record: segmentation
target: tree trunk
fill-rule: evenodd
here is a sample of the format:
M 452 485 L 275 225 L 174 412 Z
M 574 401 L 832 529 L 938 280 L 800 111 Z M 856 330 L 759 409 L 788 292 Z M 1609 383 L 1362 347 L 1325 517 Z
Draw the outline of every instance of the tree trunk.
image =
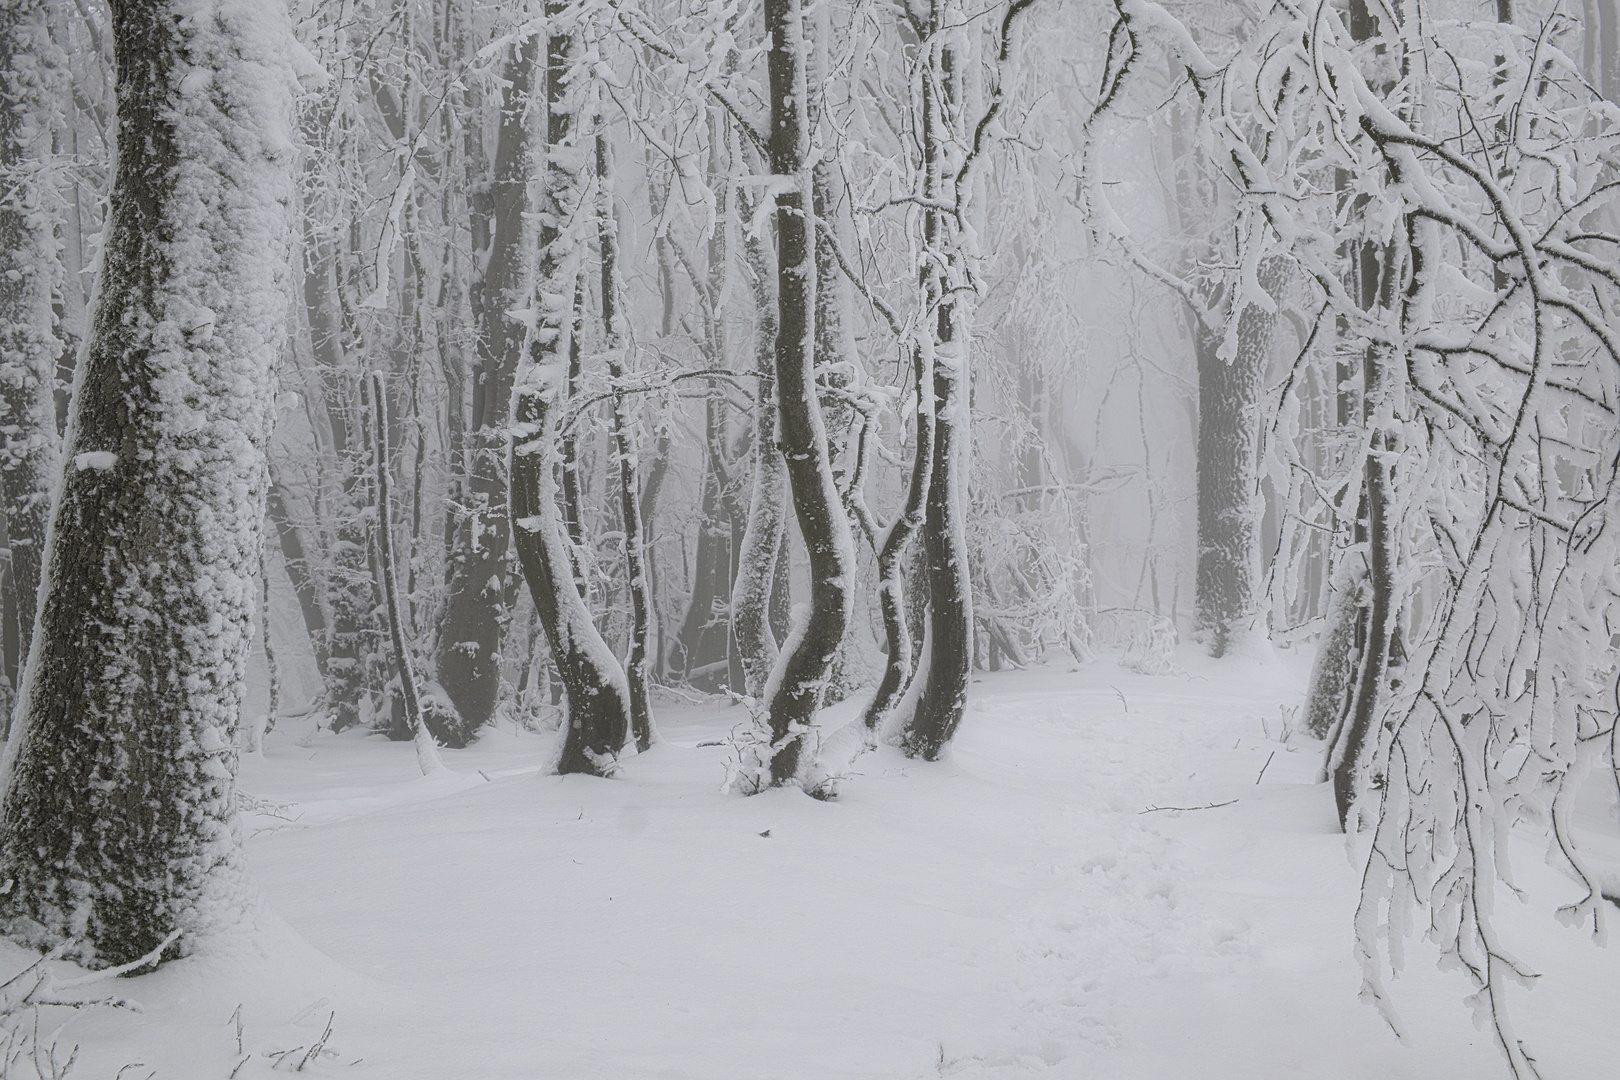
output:
M 1230 362 L 1219 357 L 1220 332 L 1200 326 L 1195 332 L 1199 385 L 1199 419 L 1197 457 L 1198 554 L 1196 573 L 1196 625 L 1213 657 L 1223 656 L 1231 644 L 1253 630 L 1259 607 L 1263 548 L 1259 505 L 1261 400 L 1278 314 L 1244 302 L 1240 293 L 1232 299 L 1237 321 L 1235 346 Z M 1262 287 L 1274 301 L 1280 302 L 1286 284 L 1287 264 L 1281 257 L 1264 260 L 1258 275 Z
M 924 216 L 925 243 L 934 253 L 923 285 L 929 309 L 935 311 L 932 386 L 935 427 L 934 455 L 923 532 L 928 598 L 927 665 L 924 684 L 900 742 L 906 754 L 935 761 L 964 715 L 974 652 L 972 602 L 965 523 L 968 456 L 970 449 L 970 338 L 959 325 L 959 303 L 951 298 L 942 270 L 959 259 L 951 218 L 931 209 Z M 922 131 L 925 194 L 933 201 L 942 197 L 949 125 L 946 113 L 961 98 L 954 48 L 936 41 L 930 46 L 935 77 L 924 81 Z M 935 0 L 930 21 L 936 32 L 942 19 L 941 4 Z
M 745 257 L 750 273 L 757 316 L 755 331 L 755 369 L 758 374 L 754 419 L 752 474 L 750 501 L 731 594 L 731 630 L 743 671 L 745 693 L 761 700 L 778 651 L 779 636 L 773 631 L 770 608 L 779 565 L 785 562 L 782 543 L 785 532 L 787 472 L 777 442 L 777 400 L 774 371 L 777 333 L 777 295 L 775 275 L 764 236 L 745 236 Z M 745 204 L 744 216 L 752 216 Z
M 285 490 L 278 480 L 276 468 L 272 464 L 269 469 L 270 482 L 267 499 L 268 516 L 277 533 L 286 573 L 298 600 L 302 617 L 309 637 L 317 669 L 324 681 L 327 677 L 329 650 L 327 624 L 314 578 L 310 572 L 302 530 L 292 518 L 286 503 Z
M 654 740 L 650 701 L 648 644 L 650 617 L 650 603 L 640 506 L 636 450 L 626 394 L 613 394 L 613 439 L 618 468 L 626 576 L 632 611 L 625 671 L 628 687 L 631 729 L 638 751 L 646 751 Z M 617 229 L 613 211 L 613 189 L 609 146 L 598 115 L 595 145 L 599 208 L 600 283 L 603 325 L 610 377 L 617 383 L 624 379 L 624 342 L 619 305 Z
M 609 775 L 630 727 L 630 694 L 622 668 L 600 635 L 574 579 L 572 547 L 559 514 L 556 475 L 561 467 L 556 405 L 567 395 L 566 362 L 573 336 L 582 244 L 576 234 L 585 195 L 584 161 L 575 148 L 577 102 L 566 102 L 574 39 L 554 22 L 547 53 L 546 98 L 548 106 L 545 187 L 537 230 L 529 234 L 540 261 L 534 277 L 539 320 L 514 392 L 511 432 L 511 513 L 516 548 L 567 699 L 566 731 L 557 772 Z M 548 4 L 548 13 L 557 19 L 562 7 Z
M 526 328 L 505 313 L 528 306 L 523 293 L 526 232 L 524 216 L 530 209 L 527 191 L 533 168 L 526 117 L 540 44 L 538 35 L 520 41 L 507 61 L 493 179 L 492 237 L 475 313 L 480 327 L 473 393 L 473 414 L 465 450 L 467 503 L 453 553 L 449 590 L 439 631 L 438 680 L 469 733 L 492 719 L 499 698 L 501 641 L 506 618 L 505 608 L 509 522 L 503 461 L 512 384 L 524 347 Z
M 4 432 L 0 461 L 0 511 L 4 514 L 10 553 L 8 605 L 17 613 L 6 637 L 16 645 L 6 653 L 5 678 L 16 688 L 34 630 L 51 487 L 60 461 L 53 388 L 59 359 L 64 353 L 53 311 L 53 291 L 60 286 L 61 266 L 53 228 L 55 213 L 51 191 L 54 115 L 68 93 L 66 58 L 50 37 L 46 0 L 8 0 L 0 5 L 0 172 L 5 190 L 0 190 L 0 328 L 0 432 Z M 9 722 L 9 713 L 0 719 L 0 728 Z
M 5 750 L 0 870 L 11 881 L 0 908 L 11 931 L 38 945 L 74 938 L 83 961 L 108 966 L 140 958 L 180 931 L 176 953 L 237 925 L 250 901 L 236 817 L 236 752 L 267 484 L 264 450 L 273 420 L 273 373 L 284 330 L 292 178 L 293 38 L 280 4 L 232 4 L 199 21 L 183 3 L 117 0 L 110 11 L 118 62 L 118 150 L 95 323 L 73 410 L 68 458 L 45 561 L 44 602 L 14 729 Z
M 423 775 L 445 770 L 433 736 L 428 730 L 418 690 L 412 657 L 405 636 L 393 549 L 389 485 L 388 424 L 386 388 L 383 374 L 373 371 L 370 382 L 373 411 L 374 474 L 376 479 L 377 538 L 380 567 L 394 658 L 400 681 L 404 710 L 413 738 L 418 765 Z
M 775 353 L 781 447 L 787 469 L 795 511 L 809 559 L 810 605 L 775 666 L 767 690 L 771 743 L 770 782 L 780 784 L 796 780 L 803 764 L 803 743 L 820 700 L 828 669 L 842 640 L 850 617 L 854 564 L 852 539 L 832 470 L 813 368 L 816 283 L 815 234 L 810 189 L 804 26 L 800 0 L 765 0 L 764 14 L 771 45 L 768 62 L 771 120 L 769 150 L 772 174 L 796 181 L 791 188 L 776 193 L 778 328 Z
M 918 345 L 913 347 L 913 375 L 917 406 L 914 456 L 905 507 L 886 532 L 875 537 L 880 608 L 885 629 L 886 653 L 884 669 L 878 688 L 863 717 L 867 727 L 874 731 L 881 727 L 900 700 L 914 673 L 914 654 L 904 587 L 904 575 L 911 539 L 926 520 L 927 501 L 932 488 L 935 441 L 934 397 L 929 381 L 932 368 L 930 351 Z

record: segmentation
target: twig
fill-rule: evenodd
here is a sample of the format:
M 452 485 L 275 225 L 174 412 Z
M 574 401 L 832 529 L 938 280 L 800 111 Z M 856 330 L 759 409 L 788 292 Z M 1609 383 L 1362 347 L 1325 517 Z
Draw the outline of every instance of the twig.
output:
M 308 1052 L 297 1067 L 296 1071 L 303 1071 L 312 1059 L 317 1059 L 330 1036 L 335 1018 L 335 1009 L 330 1015 L 325 1029 L 320 1037 L 310 1048 Z
M 1275 755 L 1275 751 L 1271 751 L 1256 780 L 1254 785 L 1258 786 L 1266 771 Z
M 1222 802 L 1214 802 L 1199 806 L 1186 807 L 1182 806 L 1152 806 L 1140 812 L 1139 816 L 1145 814 L 1161 811 L 1186 811 L 1212 809 L 1231 805 L 1240 800 L 1236 798 Z

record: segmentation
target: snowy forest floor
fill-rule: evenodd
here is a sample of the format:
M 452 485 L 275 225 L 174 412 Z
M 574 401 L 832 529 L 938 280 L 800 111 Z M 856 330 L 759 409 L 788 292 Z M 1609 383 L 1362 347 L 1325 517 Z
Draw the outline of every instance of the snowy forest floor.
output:
M 41 1039 L 84 1048 L 74 1077 L 145 1080 L 247 1080 L 292 1072 L 339 1077 L 726 1080 L 949 1077 L 1152 1078 L 1470 1078 L 1506 1075 L 1491 1034 L 1472 1025 L 1462 976 L 1437 972 L 1432 949 L 1410 942 L 1406 971 L 1389 985 L 1407 1037 L 1402 1041 L 1360 1000 L 1350 931 L 1359 874 L 1335 825 L 1329 788 L 1314 783 L 1320 745 L 1288 731 L 1300 673 L 1247 660 L 1211 662 L 1183 649 L 1181 676 L 1141 677 L 1102 660 L 1075 671 L 1004 672 L 976 677 L 970 713 L 946 761 L 921 765 L 885 748 L 860 760 L 839 801 L 822 804 L 791 790 L 744 798 L 719 793 L 728 748 L 714 745 L 745 717 L 737 707 L 662 707 L 661 743 L 610 781 L 540 775 L 552 736 L 494 730 L 471 749 L 444 753 L 456 778 L 421 779 L 410 747 L 356 733 L 312 739 L 292 721 L 242 766 L 248 858 L 268 906 L 252 941 L 233 954 L 191 958 L 115 985 L 145 1011 L 98 1009 L 41 1018 Z M 1549 1080 L 1613 1075 L 1620 962 L 1550 914 L 1576 893 L 1526 841 L 1516 865 L 1531 901 L 1498 903 L 1509 945 L 1546 977 L 1513 999 L 1519 1030 Z M 0 962 L 13 971 L 32 957 L 6 944 Z

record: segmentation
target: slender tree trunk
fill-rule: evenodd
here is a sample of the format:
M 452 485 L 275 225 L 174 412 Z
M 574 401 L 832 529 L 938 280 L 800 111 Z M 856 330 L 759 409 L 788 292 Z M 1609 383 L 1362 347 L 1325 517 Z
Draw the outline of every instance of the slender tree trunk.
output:
M 547 51 L 546 98 L 548 106 L 544 192 L 536 229 L 529 234 L 540 259 L 534 278 L 539 319 L 513 395 L 511 511 L 516 548 L 567 699 L 566 733 L 557 768 L 560 773 L 610 774 L 630 728 L 631 694 L 622 668 L 600 635 L 575 581 L 572 547 L 559 514 L 556 475 L 561 469 L 556 407 L 568 395 L 567 381 L 558 377 L 573 338 L 582 243 L 574 231 L 589 212 L 585 207 L 585 162 L 576 144 L 578 100 L 569 100 L 568 72 L 573 60 L 574 38 L 559 24 L 565 9 L 558 3 L 547 7 L 554 20 Z
M 787 470 L 777 444 L 777 396 L 775 389 L 777 302 L 776 278 L 764 236 L 745 236 L 745 259 L 750 272 L 756 312 L 755 345 L 755 369 L 758 375 L 754 419 L 750 500 L 731 597 L 731 629 L 744 675 L 743 687 L 748 695 L 760 700 L 777 656 L 779 637 L 773 630 L 770 609 L 778 567 L 786 562 L 783 546 L 786 523 Z
M 636 450 L 626 394 L 616 392 L 613 399 L 613 438 L 618 467 L 627 582 L 632 611 L 625 673 L 628 684 L 631 730 L 639 752 L 649 749 L 654 737 L 650 702 L 648 649 L 650 606 L 640 506 Z M 614 218 L 612 173 L 609 145 L 598 115 L 595 148 L 599 206 L 600 290 L 610 378 L 619 383 L 625 378 L 624 344 L 619 303 L 617 226 Z
M 932 386 L 935 427 L 934 458 L 927 496 L 923 536 L 929 602 L 926 679 L 900 742 L 909 755 L 935 761 L 953 735 L 965 711 L 968 685 L 974 655 L 972 600 L 965 522 L 968 457 L 971 443 L 969 337 L 958 324 L 963 317 L 942 276 L 941 261 L 950 266 L 960 257 L 949 217 L 931 209 L 924 214 L 925 243 L 935 253 L 924 284 L 929 310 L 935 311 Z M 925 189 L 934 201 L 942 197 L 949 131 L 948 111 L 961 99 L 955 48 L 936 40 L 931 44 L 933 76 L 924 83 L 922 129 Z M 929 38 L 937 39 L 942 20 L 942 3 L 934 0 Z
M 816 283 L 815 238 L 809 169 L 804 27 L 800 0 L 765 0 L 764 15 L 771 46 L 767 59 L 771 118 L 769 149 L 772 174 L 797 181 L 776 194 L 778 325 L 775 359 L 781 446 L 787 469 L 795 511 L 809 558 L 810 606 L 774 668 L 767 690 L 771 745 L 770 782 L 779 784 L 796 780 L 803 763 L 803 744 L 819 702 L 828 671 L 850 621 L 854 562 L 852 538 L 833 475 L 813 368 Z
M 406 638 L 397 581 L 392 532 L 389 485 L 388 424 L 386 386 L 382 372 L 372 372 L 371 381 L 374 474 L 376 479 L 377 539 L 380 567 L 394 658 L 400 681 L 405 713 L 413 738 L 419 768 L 425 776 L 445 769 L 433 736 L 428 730 L 418 690 L 413 662 Z
M 9 636 L 17 646 L 7 654 L 5 678 L 15 688 L 34 630 L 51 489 L 60 458 L 53 389 L 59 359 L 64 353 L 53 310 L 53 292 L 61 286 L 61 263 L 53 227 L 58 214 L 52 183 L 54 117 L 68 91 L 66 58 L 50 37 L 46 0 L 5 0 L 0 3 L 0 319 L 0 495 L 8 538 L 10 603 L 17 615 Z
M 0 911 L 9 928 L 38 944 L 74 939 L 82 960 L 104 966 L 135 960 L 180 933 L 175 953 L 237 926 L 250 902 L 236 818 L 236 732 L 240 721 L 267 484 L 264 452 L 273 419 L 273 374 L 285 327 L 292 173 L 293 36 L 281 5 L 232 3 L 197 21 L 186 3 L 119 0 L 110 9 L 118 63 L 118 148 L 97 310 L 85 367 L 73 405 L 68 460 L 47 546 L 41 614 L 13 731 L 0 764 L 5 795 L 0 824 L 0 872 L 10 881 Z
M 904 586 L 906 562 L 911 540 L 926 521 L 927 502 L 932 486 L 935 445 L 934 393 L 930 384 L 931 350 L 918 343 L 913 348 L 913 381 L 917 401 L 915 447 L 905 506 L 887 531 L 873 537 L 877 552 L 878 593 L 887 646 L 884 668 L 877 691 L 863 715 L 867 727 L 874 731 L 881 727 L 900 700 L 914 675 L 913 649 Z
M 286 494 L 273 463 L 269 469 L 270 483 L 267 499 L 268 516 L 276 531 L 287 575 L 298 601 L 319 674 L 326 680 L 329 658 L 329 643 L 326 617 L 321 604 L 316 582 L 310 571 L 302 530 L 292 517 L 286 504 Z

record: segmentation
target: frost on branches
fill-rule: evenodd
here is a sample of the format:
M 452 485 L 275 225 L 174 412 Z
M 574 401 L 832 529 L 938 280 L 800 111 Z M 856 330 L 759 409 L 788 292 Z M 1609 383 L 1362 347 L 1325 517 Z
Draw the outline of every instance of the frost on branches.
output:
M 98 308 L 75 399 L 65 470 L 45 562 L 45 602 L 4 762 L 2 914 L 9 934 L 31 943 L 77 942 L 72 951 L 88 964 L 114 965 L 142 956 L 179 929 L 179 953 L 239 920 L 247 904 L 236 820 L 235 751 L 267 487 L 264 450 L 272 420 L 273 367 L 284 333 L 294 143 L 290 126 L 295 64 L 303 62 L 280 6 L 242 0 L 172 0 L 166 3 L 114 3 L 112 23 L 119 57 L 117 173 L 112 193 Z
M 1351 664 L 1354 701 L 1338 725 L 1331 762 L 1346 827 L 1368 842 L 1357 933 L 1368 998 L 1388 1010 L 1381 972 L 1400 963 L 1402 937 L 1417 925 L 1470 980 L 1516 1077 L 1534 1076 L 1534 1059 L 1513 1033 L 1508 987 L 1531 977 L 1493 921 L 1494 900 L 1513 885 L 1507 855 L 1515 835 L 1541 842 L 1587 893 L 1563 915 L 1606 936 L 1601 884 L 1568 829 L 1568 807 L 1593 763 L 1614 750 L 1619 596 L 1620 342 L 1614 320 L 1619 300 L 1620 109 L 1598 100 L 1572 60 L 1580 27 L 1550 4 L 1519 5 L 1514 19 L 1481 21 L 1464 5 L 1351 5 L 1352 33 L 1327 3 L 1277 4 L 1233 57 L 1217 66 L 1165 9 L 1143 0 L 1120 0 L 1099 114 L 1120 91 L 1150 42 L 1165 51 L 1195 90 L 1201 110 L 1199 137 L 1258 221 L 1239 256 L 1245 271 L 1285 251 L 1338 322 L 1340 355 L 1355 355 L 1365 370 L 1364 426 L 1348 477 L 1361 479 L 1367 522 L 1343 556 L 1361 568 L 1338 576 L 1372 612 Z M 1370 305 L 1351 295 L 1352 260 L 1375 250 L 1384 294 Z M 1086 189 L 1101 228 L 1116 228 L 1094 174 Z

